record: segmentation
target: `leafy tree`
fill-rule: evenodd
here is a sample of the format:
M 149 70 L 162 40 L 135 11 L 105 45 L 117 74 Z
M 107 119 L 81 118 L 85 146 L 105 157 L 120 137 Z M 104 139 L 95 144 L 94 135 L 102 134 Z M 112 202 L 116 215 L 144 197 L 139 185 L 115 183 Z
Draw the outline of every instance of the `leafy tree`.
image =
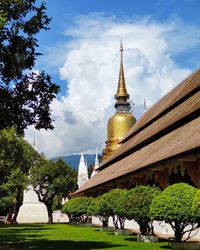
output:
M 126 207 L 127 213 L 127 218 L 130 219 L 134 219 L 139 225 L 141 234 L 143 235 L 147 235 L 151 233 L 153 234 L 153 229 L 151 219 L 149 216 L 150 205 L 154 197 L 156 197 L 160 192 L 161 191 L 157 188 L 148 186 L 137 186 L 129 191 L 127 197 Z
M 76 182 L 76 178 L 75 171 L 69 166 L 61 159 L 59 159 L 55 162 L 51 160 L 48 160 L 42 157 L 37 167 L 32 168 L 31 175 L 31 181 L 34 188 L 38 196 L 39 201 L 44 203 L 46 205 L 48 213 L 48 222 L 49 224 L 53 223 L 52 210 L 53 199 L 57 195 L 68 196 L 70 192 L 74 191 Z
M 51 123 L 52 121 L 50 115 L 50 104 L 55 97 L 59 90 L 59 86 L 53 83 L 50 76 L 43 71 L 39 73 L 33 72 L 37 57 L 41 55 L 37 50 L 38 46 L 37 35 L 41 30 L 47 30 L 49 25 L 50 19 L 45 13 L 46 9 L 44 2 L 40 4 L 35 0 L 2 0 L 0 3 L 0 129 L 1 129 L 15 125 L 19 132 L 23 133 L 27 126 L 34 125 L 36 129 L 52 129 L 53 127 Z
M 6 215 L 11 211 L 13 210 L 13 200 L 11 196 L 5 196 L 8 195 L 4 192 L 3 194 L 1 191 L 0 202 L 0 207 L 1 215 Z
M 113 223 L 116 229 L 124 229 L 124 223 L 126 219 L 127 213 L 126 202 L 127 204 L 127 197 L 128 191 L 124 189 L 122 189 L 116 188 L 118 189 L 113 189 L 107 193 L 107 200 L 108 204 L 106 205 L 111 209 L 109 209 L 111 212 L 110 217 L 111 215 L 113 219 Z
M 194 198 L 197 192 L 196 188 L 185 183 L 177 183 L 179 184 L 174 184 L 168 187 L 159 195 L 154 198 L 150 207 L 150 215 L 152 219 L 163 221 L 170 224 L 175 234 L 175 238 L 177 242 L 180 242 L 185 234 L 185 233 L 189 233 L 186 239 L 187 241 L 191 236 L 192 231 L 198 228 L 198 224 L 196 222 L 198 221 L 199 215 L 194 213 L 192 210 L 192 206 Z
M 70 220 L 71 221 L 75 221 L 79 222 L 86 223 L 88 218 L 87 212 L 88 208 L 91 203 L 93 199 L 94 198 L 88 197 L 76 197 L 71 199 L 65 203 L 62 209 L 62 212 L 67 214 Z
M 61 211 L 63 212 L 61 213 L 64 213 L 68 215 L 69 221 L 74 222 L 72 221 L 77 222 L 79 221 L 76 215 L 75 211 L 76 207 L 74 206 L 76 206 L 76 202 L 75 198 L 71 198 L 73 199 L 68 200 L 64 205 Z
M 59 195 L 55 195 L 55 196 L 52 203 L 52 208 L 53 212 L 55 210 L 61 210 L 63 206 L 62 203 L 62 197 L 63 199 L 62 195 L 58 194 Z
M 91 215 L 98 216 L 100 220 L 102 223 L 103 227 L 107 227 L 108 226 L 108 222 L 109 218 L 113 213 L 112 209 L 109 205 L 109 198 L 108 193 L 106 193 L 97 197 L 93 200 L 88 208 L 88 214 Z
M 14 210 L 13 224 L 17 222 L 17 217 L 19 209 L 22 204 L 23 198 L 23 192 L 29 180 L 28 176 L 31 168 L 36 164 L 38 157 L 38 153 L 33 149 L 31 145 L 26 142 L 23 137 L 17 134 L 14 128 L 8 129 L 0 130 L 0 170 L 1 174 L 0 183 L 0 195 L 1 205 L 3 205 L 5 210 L 11 209 Z

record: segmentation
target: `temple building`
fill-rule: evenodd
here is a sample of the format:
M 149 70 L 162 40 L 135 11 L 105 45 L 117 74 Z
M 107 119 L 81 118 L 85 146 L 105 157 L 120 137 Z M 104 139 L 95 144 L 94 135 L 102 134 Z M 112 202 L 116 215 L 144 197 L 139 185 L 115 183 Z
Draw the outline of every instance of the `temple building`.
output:
M 134 123 L 134 118 L 128 113 L 129 105 L 127 101 L 128 95 L 125 88 L 122 59 L 121 60 L 119 85 L 116 97 L 116 114 L 110 120 L 108 126 L 108 139 L 106 147 L 104 151 L 104 161 L 100 166 L 97 174 L 96 174 L 75 192 L 73 195 L 89 195 L 96 196 L 117 187 L 130 189 L 138 185 L 156 185 L 163 189 L 172 184 L 180 182 L 184 182 L 200 188 L 200 70 L 198 70 L 185 79 L 144 113 L 142 117 L 138 120 L 121 141 L 120 147 L 115 143 L 117 138 L 121 139 L 121 134 L 117 127 L 109 125 L 115 121 L 115 116 L 119 112 L 121 116 L 125 110 L 127 117 L 127 122 L 130 121 L 129 129 L 131 126 L 131 122 Z M 120 111 L 121 107 L 124 110 Z
M 106 146 L 104 150 L 103 151 L 103 157 L 102 161 L 105 162 L 108 157 L 113 154 L 114 151 L 120 146 L 120 142 L 126 134 L 132 127 L 136 121 L 136 120 L 131 111 L 130 102 L 128 101 L 129 97 L 129 94 L 127 93 L 123 66 L 123 47 L 122 42 L 120 48 L 121 55 L 120 68 L 118 85 L 117 92 L 115 95 L 116 103 L 115 102 L 116 113 L 109 119 L 107 129 L 107 137 Z

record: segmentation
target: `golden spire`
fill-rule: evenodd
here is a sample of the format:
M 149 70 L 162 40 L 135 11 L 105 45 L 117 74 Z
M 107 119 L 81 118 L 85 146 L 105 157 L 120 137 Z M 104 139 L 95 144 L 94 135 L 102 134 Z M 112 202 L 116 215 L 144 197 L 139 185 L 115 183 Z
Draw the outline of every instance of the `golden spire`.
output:
M 116 112 L 113 116 L 109 119 L 107 127 L 107 137 L 106 146 L 103 152 L 103 157 L 102 161 L 104 162 L 120 145 L 120 142 L 133 125 L 136 121 L 136 120 L 131 111 L 130 103 L 128 100 L 129 96 L 126 89 L 125 79 L 124 75 L 123 64 L 123 50 L 122 41 L 121 44 L 120 49 L 121 55 L 120 70 L 119 75 L 119 79 L 117 92 L 115 96 L 116 102 L 115 104 Z
M 126 87 L 124 74 L 123 63 L 123 49 L 122 40 L 121 43 L 120 48 L 121 56 L 120 69 L 119 76 L 118 87 L 117 92 L 115 96 L 115 99 L 117 99 L 121 97 L 129 98 L 129 94 L 127 92 Z

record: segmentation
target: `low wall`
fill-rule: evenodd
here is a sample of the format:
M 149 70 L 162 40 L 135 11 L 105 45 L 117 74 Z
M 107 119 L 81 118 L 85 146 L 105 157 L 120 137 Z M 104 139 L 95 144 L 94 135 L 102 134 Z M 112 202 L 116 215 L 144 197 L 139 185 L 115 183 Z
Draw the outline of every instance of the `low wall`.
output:
M 57 211 L 53 211 L 53 222 L 56 223 L 65 223 L 69 222 L 68 216 L 67 215 L 62 213 L 60 210 L 55 210 Z
M 156 234 L 161 235 L 166 238 L 171 237 L 175 234 L 174 233 L 170 225 L 164 222 L 154 221 L 153 223 L 154 231 Z M 125 223 L 125 229 L 130 229 L 134 231 L 135 232 L 139 232 L 139 225 L 133 220 L 126 220 Z M 99 218 L 92 216 L 92 224 L 102 226 L 102 224 Z M 198 230 L 197 234 L 191 239 L 199 240 L 200 242 L 200 230 Z M 108 226 L 110 227 L 114 227 L 113 222 L 111 217 L 110 216 Z M 189 230 L 189 227 L 188 228 Z

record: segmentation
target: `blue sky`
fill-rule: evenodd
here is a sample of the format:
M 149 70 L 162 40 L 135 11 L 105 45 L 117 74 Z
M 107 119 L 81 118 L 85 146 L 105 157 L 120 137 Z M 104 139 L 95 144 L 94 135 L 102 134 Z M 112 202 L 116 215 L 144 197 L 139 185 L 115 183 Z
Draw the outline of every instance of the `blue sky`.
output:
M 114 95 L 117 87 L 119 64 L 119 45 L 122 38 L 124 46 L 124 59 L 126 83 L 131 98 L 135 103 L 134 114 L 138 120 L 143 113 L 143 101 L 145 97 L 149 107 L 191 73 L 199 67 L 200 49 L 200 0 L 194 0 L 92 0 L 46 0 L 47 12 L 52 19 L 49 30 L 38 35 L 40 50 L 44 55 L 39 58 L 36 65 L 37 70 L 44 70 L 52 75 L 53 79 L 61 86 L 61 91 L 57 99 L 52 105 L 55 131 L 41 131 L 38 135 L 38 148 L 49 156 L 55 156 L 83 152 L 93 152 L 97 144 L 100 153 L 103 148 L 106 137 L 106 126 L 108 118 L 114 113 Z M 31 143 L 34 133 L 33 129 L 29 129 L 26 136 Z
M 50 26 L 50 30 L 46 32 L 41 32 L 38 37 L 39 41 L 40 49 L 45 54 L 45 48 L 51 46 L 55 45 L 60 42 L 69 40 L 71 38 L 63 35 L 63 32 L 67 26 L 69 27 L 74 25 L 76 18 L 81 15 L 87 15 L 93 13 L 102 13 L 106 16 L 110 16 L 115 15 L 118 20 L 124 20 L 131 17 L 136 18 L 149 17 L 151 20 L 165 23 L 172 20 L 179 20 L 188 25 L 200 25 L 200 19 L 199 15 L 200 9 L 200 0 L 122 0 L 59 0 L 55 1 L 51 0 L 46 0 L 47 12 L 52 19 Z M 195 69 L 198 65 L 200 54 L 200 50 L 196 48 L 190 48 L 182 53 L 177 55 L 177 54 L 172 55 L 177 63 L 181 65 L 187 66 L 192 69 Z M 61 93 L 66 90 L 66 84 L 59 77 L 59 73 L 51 72 L 54 80 L 60 84 L 61 88 Z

